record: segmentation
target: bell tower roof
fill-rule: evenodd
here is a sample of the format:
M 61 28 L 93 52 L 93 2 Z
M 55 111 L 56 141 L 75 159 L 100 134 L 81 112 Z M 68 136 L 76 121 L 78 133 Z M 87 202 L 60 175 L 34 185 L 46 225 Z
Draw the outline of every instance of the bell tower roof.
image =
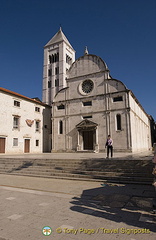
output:
M 73 49 L 73 48 L 64 34 L 61 27 L 60 28 L 59 30 L 52 38 L 45 46 L 46 47 L 53 44 L 64 41 L 67 45 Z

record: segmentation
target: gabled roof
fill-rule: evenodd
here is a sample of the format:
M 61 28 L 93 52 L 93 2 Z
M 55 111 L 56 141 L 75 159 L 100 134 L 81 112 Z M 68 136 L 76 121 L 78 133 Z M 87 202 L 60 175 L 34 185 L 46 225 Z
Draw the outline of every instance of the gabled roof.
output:
M 38 104 L 43 106 L 50 107 L 49 105 L 45 104 L 42 102 L 38 100 L 36 99 L 38 98 L 30 98 L 25 96 L 9 90 L 4 88 L 0 87 L 0 92 L 2 92 L 6 94 L 21 98 L 28 101 Z
M 64 41 L 64 43 L 65 41 L 67 45 L 69 45 L 73 50 L 73 48 L 66 37 L 62 31 L 61 27 L 60 29 L 52 38 L 45 46 L 46 47 L 53 44 Z

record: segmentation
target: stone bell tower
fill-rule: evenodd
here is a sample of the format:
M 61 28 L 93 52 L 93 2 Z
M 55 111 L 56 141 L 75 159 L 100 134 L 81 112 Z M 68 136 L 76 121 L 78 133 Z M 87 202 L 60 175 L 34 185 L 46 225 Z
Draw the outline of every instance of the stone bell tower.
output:
M 66 87 L 66 77 L 67 77 L 66 73 L 67 71 L 75 60 L 75 51 L 62 31 L 61 27 L 60 29 L 53 37 L 44 47 L 44 55 L 43 76 L 43 80 L 42 97 L 42 101 L 50 106 L 55 96 L 58 92 L 60 90 L 65 87 Z

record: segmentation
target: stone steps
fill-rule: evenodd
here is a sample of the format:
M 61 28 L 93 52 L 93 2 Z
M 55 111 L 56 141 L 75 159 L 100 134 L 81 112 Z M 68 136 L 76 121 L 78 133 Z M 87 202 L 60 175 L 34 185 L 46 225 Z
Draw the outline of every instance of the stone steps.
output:
M 127 182 L 131 183 L 135 182 L 142 183 L 151 184 L 153 180 L 152 171 L 153 165 L 150 160 L 139 160 L 109 159 L 111 160 L 105 159 L 82 159 L 84 160 L 76 159 L 24 159 L 0 159 L 0 173 L 19 175 L 32 176 L 44 177 L 55 178 L 76 179 L 101 180 L 118 182 L 123 183 L 127 183 Z

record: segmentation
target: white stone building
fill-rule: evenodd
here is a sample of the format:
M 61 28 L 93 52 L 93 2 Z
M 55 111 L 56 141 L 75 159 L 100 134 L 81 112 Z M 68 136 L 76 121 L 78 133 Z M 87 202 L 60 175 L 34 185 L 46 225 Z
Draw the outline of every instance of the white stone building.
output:
M 0 112 L 0 153 L 38 153 L 47 152 L 51 151 L 51 107 L 43 103 L 36 99 L 32 99 L 11 91 L 7 90 L 3 88 L 0 88 L 0 101 L 1 105 Z
M 86 151 L 88 150 L 96 152 L 105 151 L 105 144 L 108 133 L 112 136 L 114 143 L 114 150 L 118 151 L 137 152 L 135 151 L 147 150 L 151 147 L 150 126 L 150 121 L 148 116 L 134 95 L 122 82 L 111 77 L 106 63 L 99 57 L 88 53 L 86 48 L 85 54 L 74 62 L 75 58 L 75 52 L 60 28 L 56 35 L 46 45 L 44 51 L 43 99 L 43 102 L 50 104 L 52 101 L 52 152 L 58 152 L 63 151 L 67 152 Z

